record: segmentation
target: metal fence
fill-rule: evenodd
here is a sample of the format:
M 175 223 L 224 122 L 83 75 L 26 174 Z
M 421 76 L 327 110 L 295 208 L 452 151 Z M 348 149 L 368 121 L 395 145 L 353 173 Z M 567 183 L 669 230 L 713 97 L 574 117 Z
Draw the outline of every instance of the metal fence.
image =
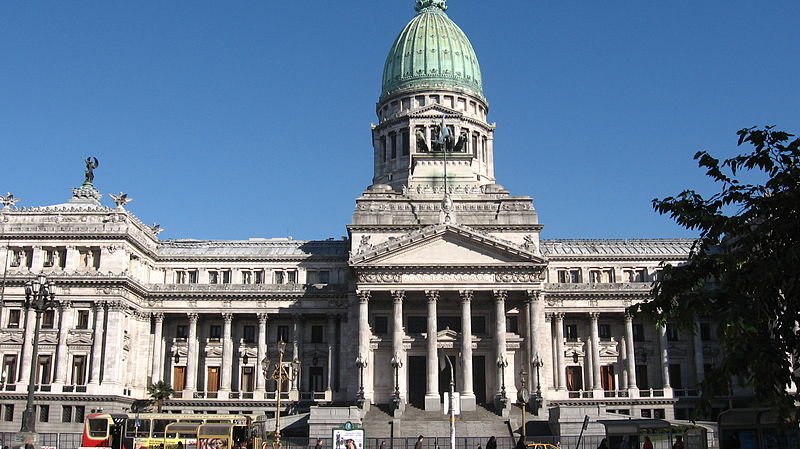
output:
M 76 449 L 81 447 L 82 437 L 82 433 L 39 433 L 39 445 L 54 447 L 58 449 Z M 13 447 L 13 439 L 17 432 L 0 432 L 0 444 L 4 447 Z

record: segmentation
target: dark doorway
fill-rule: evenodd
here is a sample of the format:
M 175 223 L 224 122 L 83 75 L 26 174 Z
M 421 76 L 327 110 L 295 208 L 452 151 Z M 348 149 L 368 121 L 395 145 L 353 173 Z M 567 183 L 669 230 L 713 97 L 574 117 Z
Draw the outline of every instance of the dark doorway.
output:
M 426 356 L 408 356 L 408 369 L 409 401 L 414 407 L 424 408 L 424 403 L 426 388 Z
M 444 395 L 442 393 L 449 392 L 451 376 L 450 370 L 450 366 L 444 358 L 440 358 L 438 367 L 439 371 L 438 381 L 438 388 L 440 397 L 443 401 Z M 456 364 L 456 357 L 449 355 L 445 355 L 449 360 L 453 367 L 453 374 L 456 375 L 458 367 Z M 459 392 L 459 386 L 457 382 L 457 375 L 454 381 L 454 391 Z
M 473 364 L 473 387 L 477 404 L 486 406 L 486 384 L 485 361 L 485 356 L 473 356 L 472 360 Z

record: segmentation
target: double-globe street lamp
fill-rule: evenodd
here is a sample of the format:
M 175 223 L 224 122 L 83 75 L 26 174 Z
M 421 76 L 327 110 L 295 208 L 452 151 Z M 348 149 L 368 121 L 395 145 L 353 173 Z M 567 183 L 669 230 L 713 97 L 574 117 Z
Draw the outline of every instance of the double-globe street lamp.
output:
M 365 403 L 364 377 L 364 370 L 368 364 L 366 358 L 359 354 L 355 361 L 356 365 L 359 369 L 360 375 L 359 390 L 357 396 L 357 404 L 359 408 L 363 408 Z
M 532 362 L 533 367 L 535 367 L 536 371 L 536 389 L 533 395 L 533 400 L 531 404 L 533 414 L 537 416 L 538 415 L 543 403 L 543 399 L 541 390 L 540 377 L 540 368 L 543 367 L 544 363 L 540 356 L 541 355 L 537 352 Z
M 392 400 L 394 410 L 400 409 L 402 403 L 401 398 L 399 380 L 399 371 L 403 365 L 401 357 L 399 353 L 395 353 L 390 362 L 394 370 L 395 384 L 395 388 Z
M 25 283 L 25 299 L 24 306 L 25 310 L 34 310 L 35 314 L 34 333 L 31 356 L 31 366 L 29 378 L 26 407 L 22 415 L 22 421 L 20 433 L 27 433 L 31 434 L 35 433 L 35 412 L 33 404 L 36 378 L 40 324 L 42 313 L 56 306 L 54 285 L 50 283 L 45 275 L 40 274 L 32 281 Z
M 274 367 L 273 373 L 269 374 L 270 361 L 265 356 L 261 363 L 264 378 L 271 378 L 275 380 L 277 385 L 276 394 L 275 426 L 274 439 L 274 445 L 273 447 L 277 449 L 281 447 L 280 436 L 280 415 L 281 411 L 280 407 L 281 401 L 282 385 L 283 381 L 294 382 L 297 377 L 297 373 L 300 362 L 296 355 L 292 362 L 294 369 L 290 372 L 283 362 L 286 344 L 281 337 L 278 343 L 279 360 Z

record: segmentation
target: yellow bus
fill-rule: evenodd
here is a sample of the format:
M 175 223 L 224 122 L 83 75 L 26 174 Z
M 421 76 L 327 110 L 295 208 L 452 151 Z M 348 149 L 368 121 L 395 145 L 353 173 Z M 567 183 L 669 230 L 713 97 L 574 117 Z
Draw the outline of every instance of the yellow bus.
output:
M 232 449 L 243 446 L 248 442 L 248 426 L 231 423 L 209 423 L 198 426 L 197 437 L 197 449 Z

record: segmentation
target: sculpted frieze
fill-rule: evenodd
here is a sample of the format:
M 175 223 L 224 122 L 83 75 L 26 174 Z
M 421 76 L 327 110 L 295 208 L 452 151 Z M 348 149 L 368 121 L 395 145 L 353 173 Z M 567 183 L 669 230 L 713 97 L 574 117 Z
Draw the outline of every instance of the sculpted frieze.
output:
M 0 331 L 0 344 L 23 344 L 23 331 L 20 329 L 16 330 L 4 330 Z
M 358 281 L 362 283 L 400 283 L 402 280 L 402 275 L 398 273 L 359 273 L 358 277 Z

